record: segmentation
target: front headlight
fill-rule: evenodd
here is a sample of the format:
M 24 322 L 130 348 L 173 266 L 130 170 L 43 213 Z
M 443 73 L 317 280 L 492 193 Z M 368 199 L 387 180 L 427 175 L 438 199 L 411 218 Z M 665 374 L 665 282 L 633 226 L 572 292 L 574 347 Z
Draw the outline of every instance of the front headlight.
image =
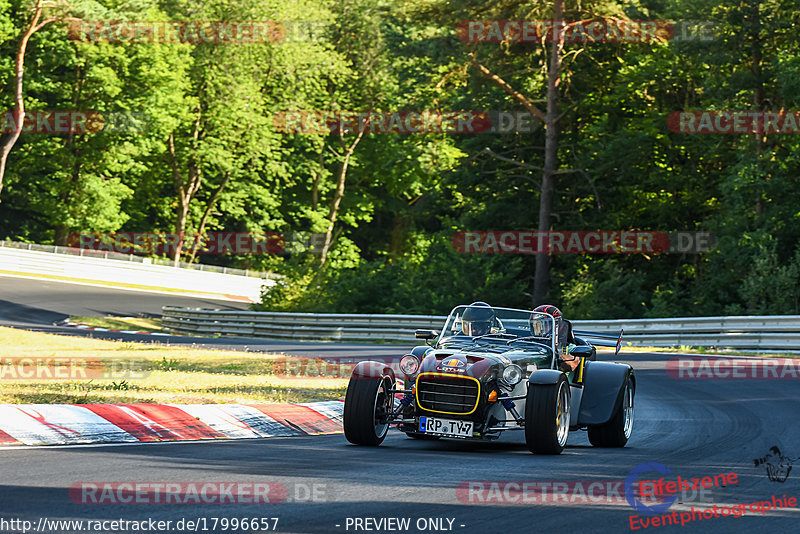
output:
M 400 361 L 400 368 L 403 373 L 407 375 L 412 375 L 416 373 L 419 368 L 420 361 L 415 355 L 409 354 L 403 357 Z
M 513 386 L 520 382 L 522 378 L 523 373 L 521 367 L 515 364 L 509 364 L 504 370 L 502 376 L 503 380 L 508 384 Z

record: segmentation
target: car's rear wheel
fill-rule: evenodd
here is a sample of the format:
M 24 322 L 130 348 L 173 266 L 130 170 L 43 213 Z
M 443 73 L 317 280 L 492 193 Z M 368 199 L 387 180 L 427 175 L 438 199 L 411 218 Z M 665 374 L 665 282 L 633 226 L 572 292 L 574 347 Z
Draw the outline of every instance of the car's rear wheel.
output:
M 569 431 L 570 415 L 570 391 L 566 376 L 561 374 L 555 384 L 529 384 L 526 400 L 525 415 L 525 436 L 527 446 L 531 452 L 538 454 L 561 454 L 566 444 Z
M 359 376 L 352 376 L 350 380 L 346 394 L 343 416 L 343 426 L 346 439 L 353 444 L 375 446 L 380 445 L 386 436 L 389 428 L 388 418 L 392 411 L 393 397 L 389 390 L 393 388 L 390 377 L 374 378 Z
M 634 399 L 635 387 L 629 375 L 625 380 L 623 387 L 623 391 L 622 400 L 618 409 L 610 421 L 602 425 L 592 426 L 588 427 L 588 437 L 591 444 L 597 447 L 624 447 L 632 434 L 632 430 L 634 411 Z

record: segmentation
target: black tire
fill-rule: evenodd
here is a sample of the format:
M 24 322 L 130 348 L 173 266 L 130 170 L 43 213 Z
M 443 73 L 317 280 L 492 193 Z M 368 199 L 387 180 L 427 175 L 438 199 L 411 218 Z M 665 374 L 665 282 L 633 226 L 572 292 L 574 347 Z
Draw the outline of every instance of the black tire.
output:
M 588 427 L 588 437 L 591 444 L 596 447 L 624 447 L 631 435 L 633 422 L 633 405 L 635 390 L 635 386 L 629 375 L 627 376 L 623 385 L 623 393 L 620 405 L 611 420 L 605 424 Z
M 525 412 L 525 433 L 526 445 L 531 452 L 538 454 L 560 454 L 565 447 L 569 431 L 571 394 L 568 382 L 565 375 L 561 374 L 556 384 L 529 384 L 527 394 Z
M 440 436 L 434 436 L 430 435 L 410 433 L 408 432 L 405 434 L 410 438 L 418 440 L 425 440 L 432 441 L 440 439 Z
M 393 405 L 393 397 L 387 390 L 394 387 L 389 377 L 377 378 L 358 377 L 352 376 L 350 380 L 346 394 L 343 416 L 343 424 L 345 436 L 349 442 L 357 445 L 376 446 L 380 445 L 388 433 L 389 424 L 384 421 L 387 413 L 391 413 Z

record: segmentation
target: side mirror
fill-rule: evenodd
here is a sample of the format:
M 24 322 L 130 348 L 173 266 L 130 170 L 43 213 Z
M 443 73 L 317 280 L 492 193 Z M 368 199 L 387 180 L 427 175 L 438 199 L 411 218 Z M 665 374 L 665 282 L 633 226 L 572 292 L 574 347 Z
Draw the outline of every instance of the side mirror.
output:
M 592 354 L 592 347 L 583 345 L 573 348 L 566 357 L 562 359 L 571 361 L 579 357 L 589 358 Z M 572 358 L 569 357 L 572 356 Z
M 415 339 L 429 340 L 434 339 L 438 337 L 438 333 L 432 330 L 419 329 L 415 331 Z

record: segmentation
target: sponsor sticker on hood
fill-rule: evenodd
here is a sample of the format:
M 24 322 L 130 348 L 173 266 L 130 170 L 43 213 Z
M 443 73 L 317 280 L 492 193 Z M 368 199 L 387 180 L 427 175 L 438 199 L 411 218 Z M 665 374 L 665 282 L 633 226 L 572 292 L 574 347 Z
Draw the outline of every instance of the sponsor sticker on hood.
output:
M 466 360 L 455 357 L 447 357 L 443 359 L 440 365 L 440 369 L 445 370 L 451 370 L 455 371 L 464 369 L 467 365 Z

